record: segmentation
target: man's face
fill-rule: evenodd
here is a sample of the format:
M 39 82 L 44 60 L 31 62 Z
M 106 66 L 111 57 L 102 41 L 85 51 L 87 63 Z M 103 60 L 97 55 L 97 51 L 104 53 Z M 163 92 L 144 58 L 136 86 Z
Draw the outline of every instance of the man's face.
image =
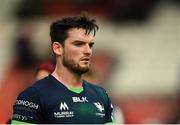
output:
M 92 49 L 94 42 L 92 41 L 94 37 L 93 36 L 92 34 L 85 34 L 85 30 L 81 28 L 77 29 L 78 28 L 72 28 L 68 33 L 68 37 L 65 41 L 64 47 L 63 50 L 62 59 L 63 65 L 72 71 L 79 74 L 87 73 L 85 72 L 89 71 L 91 57 L 92 55 Z

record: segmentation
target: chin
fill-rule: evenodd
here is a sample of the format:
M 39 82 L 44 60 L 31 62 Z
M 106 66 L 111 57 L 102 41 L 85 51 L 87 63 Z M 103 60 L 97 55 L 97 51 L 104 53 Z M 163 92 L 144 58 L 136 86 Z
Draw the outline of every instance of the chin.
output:
M 81 70 L 84 71 L 89 71 L 89 67 L 82 67 Z
M 79 74 L 83 74 L 89 71 L 89 67 L 87 66 L 85 67 L 79 67 L 79 68 L 74 71 Z

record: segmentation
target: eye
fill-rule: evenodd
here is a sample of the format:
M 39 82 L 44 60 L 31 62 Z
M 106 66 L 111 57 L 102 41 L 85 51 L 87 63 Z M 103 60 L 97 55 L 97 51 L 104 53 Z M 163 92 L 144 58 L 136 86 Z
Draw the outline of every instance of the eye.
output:
M 94 43 L 90 43 L 89 46 L 91 49 L 94 45 Z
M 83 43 L 81 42 L 77 42 L 73 44 L 76 46 L 78 46 L 78 47 L 83 45 Z

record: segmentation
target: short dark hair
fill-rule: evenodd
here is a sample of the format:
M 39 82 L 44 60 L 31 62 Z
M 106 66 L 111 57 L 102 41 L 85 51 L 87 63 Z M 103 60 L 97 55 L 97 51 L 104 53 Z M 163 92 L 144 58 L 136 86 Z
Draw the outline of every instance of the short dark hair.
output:
M 98 29 L 99 28 L 97 24 L 96 25 L 96 21 L 95 19 L 91 19 L 84 15 L 83 16 L 79 16 L 65 17 L 60 20 L 58 20 L 52 23 L 50 27 L 50 33 L 51 41 L 52 43 L 56 41 L 62 44 L 63 46 L 65 40 L 68 36 L 68 31 L 73 28 L 82 28 L 86 30 L 86 34 L 88 34 L 93 31 L 93 35 L 95 36 L 96 32 Z

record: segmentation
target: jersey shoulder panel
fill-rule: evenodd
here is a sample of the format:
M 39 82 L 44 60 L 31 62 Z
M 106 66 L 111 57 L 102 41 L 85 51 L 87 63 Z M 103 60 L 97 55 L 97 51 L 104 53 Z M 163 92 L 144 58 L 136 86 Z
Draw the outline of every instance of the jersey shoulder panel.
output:
M 105 89 L 99 86 L 95 85 L 92 84 L 86 81 L 85 82 L 86 86 L 90 89 L 94 90 L 99 96 L 100 97 L 101 97 L 104 103 L 104 104 L 106 111 L 106 115 L 105 119 L 106 123 L 114 121 L 113 120 L 112 115 L 113 107 L 110 99 Z
M 30 123 L 39 123 L 41 119 L 40 117 L 39 117 L 42 111 L 41 108 L 41 103 L 38 93 L 34 87 L 30 87 L 24 90 L 24 91 L 20 93 L 13 107 L 13 113 L 12 120 L 14 120 Z
M 108 100 L 108 96 L 106 91 L 103 87 L 89 83 L 90 82 L 85 81 L 85 86 L 89 87 L 87 88 L 92 90 L 95 91 L 99 96 L 100 94 L 100 98 L 101 96 L 106 103 Z
M 99 93 L 99 92 L 105 94 L 106 92 L 106 91 L 103 87 L 96 85 L 95 85 L 91 83 L 89 83 L 89 82 L 84 80 L 85 82 L 85 86 L 87 86 L 87 87 L 96 91 Z
M 42 89 L 52 84 L 48 84 L 51 82 L 49 78 L 49 77 L 50 76 L 46 77 L 35 82 L 32 86 L 33 87 L 37 89 Z

